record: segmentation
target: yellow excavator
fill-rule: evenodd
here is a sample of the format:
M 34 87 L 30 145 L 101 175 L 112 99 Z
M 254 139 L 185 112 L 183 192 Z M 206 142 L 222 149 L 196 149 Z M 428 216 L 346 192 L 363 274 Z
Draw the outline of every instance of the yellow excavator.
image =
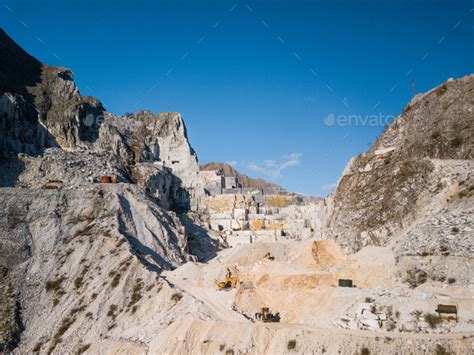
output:
M 219 290 L 227 290 L 227 291 L 236 287 L 239 281 L 237 276 L 234 276 L 230 268 L 227 268 L 227 271 L 225 281 L 219 282 L 217 286 Z M 235 270 L 234 272 L 235 275 L 237 274 Z
M 262 307 L 260 312 L 255 313 L 255 319 L 261 321 L 265 323 L 274 322 L 280 322 L 281 319 L 279 311 L 277 314 L 270 313 L 270 309 L 267 307 Z

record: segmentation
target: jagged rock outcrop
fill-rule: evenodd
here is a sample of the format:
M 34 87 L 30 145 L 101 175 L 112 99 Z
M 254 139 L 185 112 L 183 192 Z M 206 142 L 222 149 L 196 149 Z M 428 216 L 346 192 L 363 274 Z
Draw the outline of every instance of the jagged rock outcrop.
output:
M 17 183 L 20 173 L 26 168 L 25 161 L 17 158 L 16 153 L 24 153 L 30 156 L 42 155 L 46 148 L 55 147 L 78 151 L 76 160 L 84 156 L 96 156 L 93 160 L 84 160 L 81 167 L 87 169 L 89 181 L 100 178 L 99 170 L 105 175 L 116 174 L 125 182 L 138 183 L 157 197 L 163 207 L 184 211 L 197 208 L 198 201 L 204 192 L 199 179 L 199 167 L 196 154 L 189 143 L 184 122 L 179 113 L 162 113 L 155 115 L 148 111 L 142 111 L 132 115 L 121 117 L 107 113 L 98 99 L 81 96 L 72 79 L 72 72 L 68 69 L 49 66 L 40 62 L 25 52 L 1 30 L 0 41 L 2 48 L 0 55 L 0 158 L 5 172 L 0 180 L 1 186 L 11 186 Z M 61 179 L 62 174 L 54 176 L 55 172 L 43 165 L 42 170 L 48 172 L 48 178 L 54 180 Z M 57 154 L 49 154 L 45 161 L 53 161 Z M 79 179 L 66 179 L 65 184 Z M 55 165 L 65 167 L 62 160 Z M 38 182 L 30 179 L 30 185 Z
M 98 100 L 80 95 L 72 79 L 72 73 L 69 69 L 49 66 L 40 62 L 28 54 L 15 43 L 4 31 L 0 29 L 0 129 L 0 152 L 4 155 L 8 153 L 24 153 L 32 155 L 39 154 L 44 148 L 57 146 L 65 148 L 73 148 L 84 142 L 93 142 L 97 137 L 97 130 L 98 126 L 94 118 L 102 114 L 104 110 L 103 106 Z
M 347 250 L 356 251 L 367 245 L 385 245 L 390 242 L 395 234 L 407 228 L 418 219 L 439 209 L 440 204 L 449 209 L 449 201 L 468 198 L 472 205 L 472 192 L 474 184 L 472 173 L 474 153 L 473 147 L 474 127 L 474 74 L 460 79 L 449 81 L 424 94 L 417 95 L 397 118 L 385 130 L 368 152 L 362 154 L 350 162 L 338 184 L 336 191 L 327 201 L 329 207 L 328 236 L 345 246 Z
M 163 113 L 156 115 L 148 111 L 141 111 L 135 114 L 124 117 L 108 115 L 100 129 L 99 136 L 96 146 L 101 150 L 113 152 L 121 163 L 123 170 L 127 170 L 131 167 L 143 163 L 153 163 L 158 166 L 168 168 L 172 173 L 174 177 L 172 185 L 176 210 L 183 210 L 196 209 L 197 200 L 205 193 L 199 181 L 199 167 L 196 154 L 190 145 L 187 136 L 186 128 L 180 113 Z M 129 174 L 133 179 L 133 171 Z

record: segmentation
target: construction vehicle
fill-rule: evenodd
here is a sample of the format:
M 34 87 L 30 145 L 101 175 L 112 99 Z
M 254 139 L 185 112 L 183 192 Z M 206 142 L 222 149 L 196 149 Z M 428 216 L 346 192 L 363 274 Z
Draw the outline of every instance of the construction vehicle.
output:
M 227 291 L 236 287 L 239 281 L 237 276 L 231 276 L 233 275 L 231 270 L 229 269 L 231 268 L 227 268 L 227 271 L 225 281 L 219 282 L 217 285 L 218 289 L 221 290 L 227 290 Z
M 270 309 L 266 307 L 262 307 L 260 312 L 255 313 L 255 319 L 261 321 L 265 323 L 274 322 L 280 322 L 281 319 L 278 311 L 276 314 L 270 313 Z
M 45 189 L 59 189 L 61 187 L 62 183 L 62 181 L 60 180 L 48 180 L 48 182 L 42 187 Z
M 101 184 L 105 184 L 112 183 L 112 177 L 110 176 L 101 176 L 99 181 L 100 181 Z
M 457 322 L 458 320 L 458 309 L 456 305 L 446 305 L 438 304 L 436 309 L 436 313 L 437 311 L 439 317 L 441 317 L 441 313 L 450 314 L 455 314 L 456 320 Z
M 118 179 L 117 175 L 113 174 L 115 175 L 105 176 L 101 176 L 99 180 L 100 183 L 103 184 L 114 184 L 118 183 Z
M 271 254 L 269 251 L 267 254 L 265 254 L 263 258 L 265 258 L 272 261 L 275 260 L 275 257 L 272 255 Z

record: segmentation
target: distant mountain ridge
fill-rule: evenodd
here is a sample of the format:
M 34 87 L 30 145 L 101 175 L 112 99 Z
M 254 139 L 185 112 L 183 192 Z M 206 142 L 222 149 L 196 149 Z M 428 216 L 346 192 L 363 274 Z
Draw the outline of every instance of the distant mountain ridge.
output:
M 286 191 L 284 188 L 277 184 L 268 182 L 262 179 L 257 178 L 257 179 L 252 178 L 244 174 L 239 173 L 238 171 L 229 164 L 216 162 L 213 162 L 201 165 L 201 171 L 212 171 L 214 170 L 221 171 L 225 177 L 237 177 L 242 186 L 245 187 L 262 188 L 273 189 L 281 191 Z

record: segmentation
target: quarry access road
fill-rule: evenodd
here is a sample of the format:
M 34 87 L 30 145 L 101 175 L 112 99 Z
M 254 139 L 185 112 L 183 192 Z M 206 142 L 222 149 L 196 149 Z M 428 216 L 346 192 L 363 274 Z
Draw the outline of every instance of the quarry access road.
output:
M 204 288 L 195 286 L 187 281 L 169 274 L 163 275 L 167 280 L 182 290 L 203 303 L 209 308 L 218 320 L 228 322 L 251 323 L 251 321 L 242 315 L 226 306 L 225 301 L 229 299 L 227 291 L 220 291 L 216 289 Z

